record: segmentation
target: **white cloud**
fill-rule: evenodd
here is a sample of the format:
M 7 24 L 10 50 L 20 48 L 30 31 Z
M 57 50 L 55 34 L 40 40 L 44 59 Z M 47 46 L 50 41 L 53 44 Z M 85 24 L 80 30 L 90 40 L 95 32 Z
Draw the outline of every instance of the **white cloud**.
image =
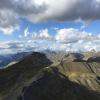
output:
M 28 20 L 32 21 L 34 23 L 44 21 L 50 20 L 63 21 L 74 21 L 78 20 L 88 22 L 95 20 L 96 20 L 100 19 L 100 12 L 99 14 L 100 8 L 100 0 L 57 0 L 59 1 L 53 0 L 4 0 L 0 0 L 0 27 L 1 31 L 5 32 L 7 32 L 8 31 L 3 31 L 4 29 L 4 28 L 8 30 L 9 26 L 10 27 L 14 28 L 13 30 L 16 29 L 15 27 L 19 25 L 20 21 L 19 19 L 22 18 L 26 18 Z M 11 30 L 10 32 L 12 32 Z
M 100 44 L 99 46 L 100 42 L 100 38 L 99 35 L 94 35 L 91 33 L 90 33 L 83 31 L 77 30 L 79 29 L 69 28 L 67 29 L 66 27 L 65 29 L 61 29 L 57 30 L 57 33 L 55 39 L 56 37 L 57 42 L 58 42 L 64 46 L 63 49 L 67 50 L 68 52 L 68 50 L 71 51 L 69 50 L 74 51 L 91 51 L 93 49 L 97 50 L 95 51 L 100 51 Z
M 8 29 L 10 27 L 14 28 L 13 31 L 15 28 L 13 27 L 19 26 L 20 22 L 20 18 L 27 18 L 28 20 L 28 16 L 33 15 L 34 17 L 35 13 L 37 15 L 38 13 L 42 13 L 45 9 L 45 5 L 44 4 L 38 5 L 34 3 L 34 0 L 12 0 L 14 1 L 10 0 L 0 0 L 0 29 L 2 29 L 4 30 L 5 28 L 4 34 L 7 30 L 6 29 Z M 1 31 L 3 30 L 0 30 Z
M 44 29 L 37 32 L 33 32 L 29 33 L 28 31 L 29 35 L 27 35 L 27 37 L 21 36 L 22 39 L 24 37 L 24 40 L 28 42 L 27 43 L 28 45 L 25 47 L 30 47 L 28 48 L 32 47 L 32 45 L 31 47 L 32 43 L 34 44 L 33 40 L 34 41 L 38 41 L 36 43 L 39 47 L 39 49 L 45 49 L 58 50 L 73 51 L 77 52 L 78 51 L 91 51 L 93 49 L 97 50 L 95 51 L 100 51 L 100 35 L 94 35 L 91 33 L 86 32 L 78 29 L 70 28 L 66 28 L 62 29 L 58 29 L 54 31 L 57 32 L 54 34 L 57 34 L 53 37 L 49 34 L 49 30 L 48 29 Z M 25 31 L 26 29 L 26 34 L 28 30 L 26 27 Z M 31 46 L 27 46 L 29 45 Z
M 28 29 L 27 27 L 24 31 L 24 37 L 28 37 L 29 33 L 30 34 Z
M 9 48 L 9 46 L 6 42 L 2 42 L 1 44 L 0 42 L 0 49 L 5 49 Z
M 40 29 L 39 34 L 37 34 L 39 38 L 50 38 L 51 36 L 49 34 L 48 29 L 43 29 L 45 30 L 41 30 Z
M 37 32 L 29 32 L 28 28 L 27 27 L 24 31 L 24 35 L 19 35 L 19 38 L 28 39 L 51 39 L 52 38 L 49 33 L 48 30 L 49 29 L 44 29 L 40 30 Z
M 14 26 L 10 26 L 5 28 L 1 27 L 0 26 L 0 31 L 4 33 L 6 35 L 11 35 L 15 30 L 19 30 L 19 26 L 13 27 Z
M 12 41 L 4 42 L 0 43 L 0 55 L 5 54 L 11 54 L 21 52 L 29 51 L 33 51 L 37 48 L 39 48 L 38 44 L 34 41 L 32 40 L 33 41 L 28 42 L 30 41 Z
M 66 28 L 64 29 L 57 30 L 56 40 L 63 43 L 69 43 L 76 42 L 82 39 L 84 40 L 84 39 L 88 40 L 92 39 L 92 34 L 90 33 L 86 33 L 88 32 L 77 30 L 79 29 L 69 28 L 68 29 Z
M 58 50 L 71 51 L 76 51 L 74 52 L 83 51 L 91 51 L 93 49 L 97 50 L 95 51 L 100 51 L 100 35 L 93 35 L 92 33 L 84 32 L 86 31 L 81 31 L 77 29 L 71 28 L 57 29 L 55 35 L 56 33 L 55 37 L 53 37 L 49 34 L 49 30 L 48 29 L 44 29 L 37 32 L 31 32 L 31 34 L 28 30 L 28 28 L 25 29 L 26 34 L 28 32 L 29 35 L 26 36 L 28 37 L 24 37 L 25 34 L 24 34 L 20 36 L 18 36 L 22 38 L 18 41 L 5 42 L 1 43 L 0 44 L 0 52 L 3 53 L 1 52 L 6 53 L 4 52 L 9 53 L 21 52 L 25 51 L 42 50 L 48 49 L 58 51 Z
M 88 0 L 90 1 L 86 0 L 57 0 L 59 1 L 53 0 L 34 0 L 38 3 L 36 4 L 42 4 L 44 2 L 47 6 L 48 4 L 47 8 L 44 13 L 39 14 L 38 18 L 37 15 L 33 17 L 34 16 L 30 16 L 30 17 L 33 22 L 47 20 L 51 19 L 61 21 L 72 21 L 81 20 L 89 22 L 93 20 L 100 19 L 100 14 L 98 13 L 100 9 L 100 2 L 99 2 L 96 0 Z

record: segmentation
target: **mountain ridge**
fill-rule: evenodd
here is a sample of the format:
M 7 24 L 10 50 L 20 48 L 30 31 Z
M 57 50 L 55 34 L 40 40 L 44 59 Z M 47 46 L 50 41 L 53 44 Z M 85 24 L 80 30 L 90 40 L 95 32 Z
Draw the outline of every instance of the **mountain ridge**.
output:
M 93 61 L 89 61 L 83 60 L 83 55 L 79 54 L 79 53 L 74 54 L 74 53 L 64 55 L 55 57 L 56 54 L 54 52 L 54 57 L 51 58 L 51 57 L 44 54 L 45 53 L 34 52 L 33 53 L 28 55 L 22 59 L 22 60 L 15 64 L 8 67 L 8 68 L 0 70 L 0 95 L 1 99 L 0 100 L 24 100 L 33 100 L 33 98 L 37 98 L 34 100 L 60 100 L 62 99 L 58 96 L 60 95 L 65 97 L 61 100 L 66 100 L 66 98 L 70 98 L 67 100 L 83 100 L 83 97 L 86 96 L 87 98 L 86 100 L 90 100 L 88 99 L 95 100 L 100 100 L 100 95 L 99 97 L 100 91 L 100 63 L 99 61 L 95 62 L 92 60 Z M 46 93 L 46 95 L 42 94 L 41 88 L 43 89 L 44 87 L 44 93 Z M 28 91 L 33 91 L 32 93 L 33 94 L 28 94 Z M 54 91 L 58 91 L 57 92 L 59 95 L 55 95 Z M 74 91 L 78 91 L 76 96 L 73 92 Z M 36 88 L 38 89 L 37 92 L 34 91 Z M 88 98 L 88 94 L 89 96 L 90 94 L 91 98 Z M 72 87 L 76 88 L 73 91 Z M 64 95 L 64 90 L 67 93 L 65 94 Z M 56 58 L 53 63 L 52 61 Z M 64 89 L 63 90 L 64 87 L 68 87 Z M 50 88 L 47 86 L 50 85 Z M 54 87 L 56 90 L 53 90 Z M 57 81 L 57 82 L 55 81 L 56 79 Z M 40 86 L 37 85 L 41 84 L 40 85 Z M 84 92 L 85 90 L 86 92 L 86 93 Z M 49 94 L 53 93 L 52 94 L 52 95 Z M 70 96 L 67 95 L 71 94 L 70 95 Z M 50 78 L 49 80 L 47 79 Z M 64 82 L 59 82 L 62 81 Z M 62 85 L 65 84 L 64 86 Z M 69 84 L 68 86 L 66 85 Z M 45 92 L 48 91 L 47 93 Z M 46 81 L 46 85 L 45 83 Z M 44 82 L 44 86 L 43 84 Z M 31 95 L 31 99 L 30 97 Z

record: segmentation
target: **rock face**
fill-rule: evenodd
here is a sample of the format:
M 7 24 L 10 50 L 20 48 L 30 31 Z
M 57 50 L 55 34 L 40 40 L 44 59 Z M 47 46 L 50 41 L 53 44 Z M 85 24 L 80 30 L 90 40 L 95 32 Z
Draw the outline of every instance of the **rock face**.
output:
M 51 60 L 47 58 L 44 54 L 36 52 L 31 53 L 33 54 L 27 56 L 19 62 L 16 64 L 11 66 L 6 69 L 4 69 L 0 70 L 0 100 L 100 100 L 100 62 L 91 60 L 92 61 L 84 61 L 83 59 L 84 55 L 80 54 L 70 54 L 64 55 L 64 57 L 58 61 L 60 62 L 56 64 L 57 65 L 52 64 Z
M 69 53 L 71 54 L 67 54 L 63 57 L 62 61 L 65 60 L 67 62 L 77 61 L 77 62 L 81 61 L 82 62 L 84 57 L 85 56 L 79 53 Z

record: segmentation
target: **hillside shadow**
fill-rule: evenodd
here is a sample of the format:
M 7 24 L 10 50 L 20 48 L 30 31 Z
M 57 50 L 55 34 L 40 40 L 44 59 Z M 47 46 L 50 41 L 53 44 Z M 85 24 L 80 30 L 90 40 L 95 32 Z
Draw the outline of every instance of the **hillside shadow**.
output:
M 0 72 L 0 92 L 4 91 L 11 87 L 16 83 L 20 84 L 19 80 L 20 77 L 22 77 L 22 79 L 20 79 L 21 82 L 23 79 L 27 79 L 27 80 L 31 77 L 32 77 L 41 69 L 51 65 L 52 63 L 46 56 L 46 55 L 41 53 L 35 52 L 33 52 L 33 53 L 29 55 L 24 58 L 19 62 L 18 63 L 8 67 L 9 68 L 3 69 L 1 69 Z
M 89 62 L 100 62 L 100 57 L 91 57 L 86 61 Z
M 85 87 L 76 83 L 72 82 L 65 76 L 59 72 L 57 68 L 52 68 L 52 71 L 48 72 L 50 71 L 44 71 L 44 76 L 38 80 L 32 83 L 29 87 L 25 88 L 24 89 L 22 92 L 23 95 L 22 96 L 20 95 L 17 100 L 100 100 L 100 93 L 99 93 L 92 91 L 89 90 Z

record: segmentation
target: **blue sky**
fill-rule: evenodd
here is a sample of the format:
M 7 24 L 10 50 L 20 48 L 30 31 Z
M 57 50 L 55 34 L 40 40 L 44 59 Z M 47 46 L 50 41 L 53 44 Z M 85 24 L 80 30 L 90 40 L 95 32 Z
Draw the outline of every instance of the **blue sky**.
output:
M 100 51 L 100 12 L 99 14 L 100 8 L 100 0 L 57 0 L 59 1 L 53 0 L 4 0 L 1 2 L 0 0 L 0 51 L 1 53 L 6 51 L 9 52 L 18 51 L 22 51 L 41 47 L 43 49 L 50 49 L 57 50 L 55 49 L 61 50 L 70 51 L 70 47 L 72 51 L 90 51 L 94 49 L 97 51 Z
M 99 34 L 100 32 L 100 20 L 94 21 L 90 23 L 87 25 L 85 25 L 85 26 L 82 30 L 81 27 L 84 26 L 84 24 L 80 22 L 71 22 L 71 21 L 69 22 L 65 21 L 67 22 L 62 22 L 50 21 L 38 23 L 35 24 L 25 19 L 21 19 L 20 26 L 20 28 L 12 33 L 11 35 L 6 35 L 2 33 L 4 32 L 0 32 L 0 41 L 8 41 L 12 40 L 10 41 L 14 40 L 18 40 L 19 38 L 17 37 L 21 34 L 24 34 L 24 31 L 27 27 L 30 33 L 31 32 L 38 32 L 40 30 L 47 29 L 49 30 L 49 34 L 53 36 L 53 35 L 57 34 L 56 33 L 54 29 L 55 28 L 63 29 L 64 28 L 70 28 L 81 29 L 79 30 L 89 32 L 91 33 L 95 35 L 95 34 Z

